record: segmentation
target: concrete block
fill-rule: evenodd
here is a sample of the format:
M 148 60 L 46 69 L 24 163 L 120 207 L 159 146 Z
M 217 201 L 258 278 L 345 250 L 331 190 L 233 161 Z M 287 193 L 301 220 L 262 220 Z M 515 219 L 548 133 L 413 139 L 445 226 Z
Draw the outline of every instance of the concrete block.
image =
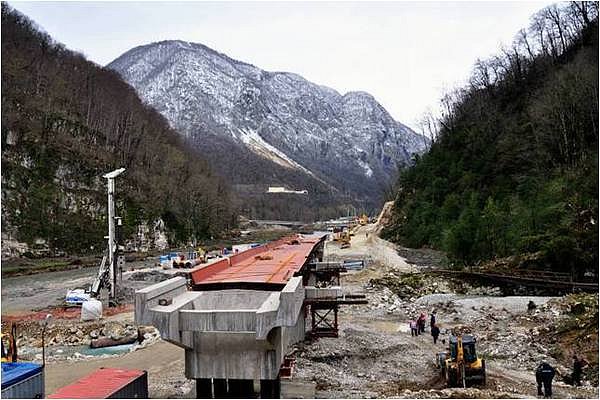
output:
M 158 300 L 162 298 L 171 299 L 187 291 L 185 278 L 181 277 L 177 277 L 146 287 L 135 292 L 135 322 L 139 325 L 153 325 L 151 317 L 147 311 L 154 306 L 158 304 Z
M 213 310 L 209 311 L 203 310 L 181 310 L 180 315 L 180 322 L 179 329 L 183 331 L 202 331 L 245 332 L 250 331 L 254 332 L 256 328 L 256 314 L 254 310 Z
M 324 288 L 319 288 L 307 286 L 305 289 L 305 295 L 307 299 L 334 299 L 342 296 L 342 290 L 340 286 L 335 286 Z

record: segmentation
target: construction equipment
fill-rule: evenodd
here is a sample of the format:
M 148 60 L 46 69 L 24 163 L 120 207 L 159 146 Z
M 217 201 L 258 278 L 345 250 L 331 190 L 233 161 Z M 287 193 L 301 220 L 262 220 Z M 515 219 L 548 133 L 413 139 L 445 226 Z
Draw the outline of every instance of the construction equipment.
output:
M 1 334 L 1 363 L 10 362 L 16 362 L 17 360 L 16 327 L 15 323 L 11 323 L 10 333 L 5 334 Z
M 363 213 L 359 218 L 359 224 L 362 226 L 367 225 L 369 221 L 369 219 L 367 215 Z
M 350 232 L 346 230 L 341 232 L 340 232 L 336 240 L 341 243 L 341 247 L 342 249 L 351 247 L 350 246 L 351 239 Z
M 87 291 L 79 289 L 69 290 L 65 298 L 66 303 L 72 305 L 80 305 L 92 297 L 97 298 L 100 294 L 101 289 L 106 288 L 109 292 L 109 299 L 110 303 L 115 304 L 117 300 L 117 283 L 118 285 L 117 272 L 122 279 L 122 268 L 125 261 L 123 257 L 118 255 L 119 248 L 118 244 L 122 222 L 122 218 L 115 215 L 115 178 L 122 174 L 126 168 L 120 168 L 104 175 L 103 178 L 107 179 L 108 209 L 108 236 L 104 236 L 108 241 L 108 245 L 103 257 L 97 276 Z
M 67 291 L 65 298 L 65 302 L 69 305 L 80 305 L 84 302 L 90 300 L 90 298 L 96 298 L 99 296 L 101 288 L 106 287 L 110 287 L 110 282 L 109 267 L 107 264 L 107 258 L 108 260 L 107 252 L 105 252 L 97 274 L 92 284 L 87 289 L 79 288 Z
M 486 379 L 485 360 L 481 358 L 477 357 L 475 345 L 476 341 L 475 337 L 471 335 L 467 335 L 457 336 L 451 335 L 449 339 L 449 348 L 447 353 L 438 353 L 438 363 L 441 368 L 441 372 L 442 376 L 446 381 L 448 387 L 466 387 L 472 384 L 485 385 Z
M 1 361 L 2 379 L 1 398 L 6 399 L 13 399 L 30 398 L 32 399 L 45 398 L 45 343 L 44 336 L 51 314 L 47 314 L 45 319 L 41 321 L 42 327 L 42 364 L 28 362 L 18 361 L 17 358 L 18 353 L 16 340 L 17 336 L 17 327 L 15 323 L 10 323 L 10 332 L 1 335 L 1 350 L 2 356 Z

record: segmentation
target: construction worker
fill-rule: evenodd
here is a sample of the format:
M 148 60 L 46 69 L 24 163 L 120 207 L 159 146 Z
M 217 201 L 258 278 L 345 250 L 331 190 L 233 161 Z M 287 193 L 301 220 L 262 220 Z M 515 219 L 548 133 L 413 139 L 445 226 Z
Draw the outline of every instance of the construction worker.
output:
M 573 362 L 572 385 L 575 386 L 581 386 L 581 378 L 583 370 L 584 367 L 588 364 L 586 360 L 583 358 L 578 357 L 577 355 L 573 355 Z
M 542 361 L 536 370 L 536 379 L 538 391 L 538 397 L 543 395 L 546 399 L 552 397 L 552 381 L 555 375 L 555 369 L 551 366 L 545 361 Z M 544 392 L 542 394 L 542 384 L 544 388 Z
M 419 333 L 424 333 L 425 331 L 426 315 L 423 313 L 422 312 L 417 321 Z
M 436 343 L 440 333 L 440 330 L 438 326 L 433 323 L 431 326 L 431 334 L 433 338 L 434 342 L 435 345 Z
M 409 320 L 409 325 L 411 332 L 411 336 L 417 336 L 419 335 L 417 323 L 415 320 L 411 320 L 410 322 Z

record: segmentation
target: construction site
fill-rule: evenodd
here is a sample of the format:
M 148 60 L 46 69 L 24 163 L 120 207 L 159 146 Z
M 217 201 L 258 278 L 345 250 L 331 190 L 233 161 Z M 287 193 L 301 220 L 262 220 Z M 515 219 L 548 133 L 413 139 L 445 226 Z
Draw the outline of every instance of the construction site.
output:
M 54 272 L 3 279 L 2 302 L 3 357 L 15 364 L 40 365 L 42 385 L 35 394 L 55 398 L 94 397 L 208 398 L 517 398 L 537 396 L 535 369 L 544 360 L 555 367 L 554 396 L 562 398 L 598 398 L 598 308 L 597 285 L 563 289 L 529 282 L 526 277 L 516 283 L 496 278 L 469 277 L 444 270 L 443 255 L 429 250 L 400 249 L 377 235 L 385 219 L 385 209 L 376 221 L 367 218 L 343 219 L 310 234 L 289 232 L 285 237 L 223 256 L 187 262 L 189 268 L 173 268 L 155 257 L 122 266 L 117 275 L 106 268 L 71 271 Z M 86 301 L 66 307 L 64 293 L 90 282 L 104 306 L 99 315 L 82 322 Z M 572 355 L 585 355 L 588 361 L 581 387 L 570 385 Z M 420 335 L 412 335 L 410 322 L 423 315 L 427 320 Z M 118 389 L 93 389 L 97 380 L 114 383 Z M 3 379 L 3 397 L 36 397 L 16 395 Z M 431 316 L 440 334 L 435 344 L 431 336 Z

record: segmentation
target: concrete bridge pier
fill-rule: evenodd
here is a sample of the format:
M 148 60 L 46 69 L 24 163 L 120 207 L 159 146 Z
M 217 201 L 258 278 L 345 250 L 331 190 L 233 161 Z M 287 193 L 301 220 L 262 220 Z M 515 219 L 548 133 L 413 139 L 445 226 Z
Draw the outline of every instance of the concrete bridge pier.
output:
M 228 394 L 230 398 L 252 398 L 254 394 L 254 381 L 250 379 L 228 379 Z
M 193 283 L 190 291 L 185 277 L 175 277 L 136 291 L 135 320 L 138 325 L 153 325 L 159 330 L 163 339 L 185 349 L 185 376 L 196 381 L 196 397 L 213 399 L 232 398 L 280 398 L 280 372 L 288 352 L 294 344 L 304 339 L 306 331 L 305 322 L 305 301 L 324 296 L 332 300 L 340 296 L 339 289 L 320 289 L 304 286 L 308 265 L 321 261 L 324 235 L 308 237 L 298 236 L 275 242 L 234 255 L 227 259 L 191 270 L 189 274 Z
M 203 378 L 201 379 L 196 379 L 196 398 L 201 399 L 225 399 L 229 398 L 234 399 L 253 398 L 257 398 L 254 387 L 254 380 L 250 379 L 218 379 L 214 378 L 210 379 Z M 260 398 L 267 398 L 272 399 L 280 397 L 280 384 L 279 379 L 270 380 L 266 379 L 260 379 Z
M 211 399 L 213 398 L 212 389 L 212 381 L 209 377 L 208 379 L 196 379 L 196 398 L 199 399 Z
M 214 396 L 215 399 L 224 399 L 228 398 L 227 384 L 227 380 L 225 379 L 219 379 L 213 378 L 213 382 Z
M 280 398 L 280 383 L 279 379 L 271 380 L 266 380 L 264 379 L 260 381 L 260 397 L 263 399 L 276 399 Z

